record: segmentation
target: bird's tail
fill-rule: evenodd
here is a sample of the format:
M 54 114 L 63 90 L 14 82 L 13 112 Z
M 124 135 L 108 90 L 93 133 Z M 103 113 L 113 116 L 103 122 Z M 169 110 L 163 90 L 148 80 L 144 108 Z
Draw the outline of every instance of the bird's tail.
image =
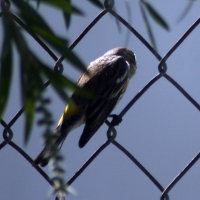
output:
M 48 163 L 51 157 L 50 155 L 46 155 L 48 154 L 47 151 L 48 151 L 46 145 L 41 152 L 37 157 L 34 162 L 36 165 L 41 165 L 39 166 L 45 167 Z
M 38 156 L 35 160 L 35 164 L 43 166 L 46 166 L 52 157 L 61 147 L 65 139 L 69 132 L 78 126 L 83 122 L 83 116 L 84 110 L 79 110 L 79 107 L 72 107 L 66 106 L 65 112 L 64 113 L 61 117 L 55 132 L 52 136 L 53 139 L 48 142 L 49 141 L 46 141 L 46 145 Z
M 60 149 L 67 135 L 66 132 L 64 136 L 61 132 L 60 133 L 59 126 L 56 130 L 56 133 L 53 135 L 56 137 L 54 137 L 48 141 L 46 141 L 46 145 L 45 146 L 38 156 L 36 158 L 34 162 L 36 165 L 40 165 L 40 166 L 44 167 L 48 164 L 50 160 Z

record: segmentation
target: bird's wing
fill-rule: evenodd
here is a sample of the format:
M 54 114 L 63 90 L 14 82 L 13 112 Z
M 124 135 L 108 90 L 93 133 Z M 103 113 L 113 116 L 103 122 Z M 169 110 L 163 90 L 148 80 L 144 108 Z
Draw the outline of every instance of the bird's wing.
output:
M 89 100 L 88 104 L 88 108 L 86 110 L 86 120 L 85 127 L 82 134 L 79 142 L 79 146 L 82 147 L 86 144 L 98 129 L 105 121 L 108 116 L 113 109 L 120 98 L 124 92 L 127 86 L 128 75 L 129 65 L 123 57 L 117 56 L 111 62 L 105 63 L 106 67 L 98 65 L 94 67 L 99 67 L 99 74 L 98 70 L 91 69 L 98 73 L 82 86 L 93 94 L 95 94 L 94 98 Z

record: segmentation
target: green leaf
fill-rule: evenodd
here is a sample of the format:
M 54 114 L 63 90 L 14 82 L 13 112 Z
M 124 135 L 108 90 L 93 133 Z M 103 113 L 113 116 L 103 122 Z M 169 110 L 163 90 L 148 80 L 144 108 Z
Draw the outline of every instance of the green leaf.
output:
M 55 8 L 57 8 L 63 11 L 68 13 L 72 13 L 73 9 L 73 7 L 69 0 L 55 0 L 57 1 L 53 0 L 40 0 L 40 3 L 44 3 L 49 5 Z M 35 1 L 39 1 L 37 0 L 32 0 Z
M 71 21 L 71 18 L 72 14 L 76 14 L 81 15 L 83 16 L 84 14 L 81 10 L 76 7 L 73 7 L 73 12 L 71 13 L 63 12 L 64 20 L 65 20 L 65 24 L 67 28 L 68 29 L 70 25 Z
M 31 135 L 31 131 L 34 119 L 35 111 L 35 100 L 27 96 L 25 102 L 24 109 L 25 107 L 25 131 L 24 140 L 25 144 L 27 144 L 29 140 Z
M 85 71 L 85 66 L 81 59 L 69 50 L 67 46 L 68 42 L 67 40 L 55 35 L 48 25 L 47 24 L 39 14 L 29 5 L 25 2 L 21 0 L 17 0 L 19 1 L 14 1 L 20 11 L 20 15 L 22 18 L 26 23 L 35 33 L 39 35 L 47 42 L 59 52 L 60 54 L 65 56 L 69 62 L 70 62 L 78 69 L 82 71 Z
M 30 71 L 32 68 L 32 64 L 34 63 L 34 59 L 31 59 L 25 40 L 20 31 L 20 30 L 12 20 L 12 15 L 8 12 L 3 13 L 4 19 L 3 17 L 4 25 L 4 39 L 2 51 L 1 63 L 1 67 L 0 92 L 4 99 L 1 101 L 1 108 L 3 109 L 2 105 L 5 105 L 8 97 L 11 79 L 12 73 L 12 42 L 14 41 L 16 44 L 17 51 L 19 55 L 21 62 L 21 79 L 22 104 L 24 105 L 25 113 L 25 143 L 28 139 L 29 138 L 33 120 L 35 110 L 34 105 L 36 99 L 32 98 L 35 91 L 30 87 L 30 83 L 33 84 L 31 78 L 32 80 L 34 75 L 34 81 L 38 79 L 38 73 L 35 74 Z
M 50 5 L 51 6 L 58 8 L 68 13 L 72 12 L 74 9 L 78 9 L 76 8 L 72 5 L 72 4 L 70 0 L 55 0 L 57 1 L 53 0 L 40 0 L 40 2 L 42 2 Z M 102 9 L 103 7 L 102 3 L 100 2 L 102 1 L 96 0 L 87 0 L 89 1 L 96 6 Z M 34 1 L 38 1 L 39 0 L 32 0 Z
M 36 103 L 42 91 L 41 91 L 43 84 L 43 79 L 41 71 L 39 69 L 40 65 L 40 60 L 30 52 L 28 50 L 28 53 L 23 55 L 21 58 L 21 84 L 24 84 L 22 85 L 21 85 L 23 97 L 22 101 L 24 102 L 25 120 L 25 130 L 24 141 L 26 145 L 29 140 L 31 135 L 32 126 L 34 121 L 34 120 L 36 109 Z M 27 57 L 25 59 L 24 55 L 25 56 Z
M 140 7 L 143 20 L 145 25 L 146 25 L 147 33 L 151 42 L 151 44 L 154 48 L 155 49 L 157 50 L 157 47 L 155 37 L 153 33 L 153 29 L 150 22 L 149 21 L 148 17 L 146 13 L 147 12 L 144 8 L 143 4 L 140 4 Z
M 24 107 L 25 120 L 24 129 L 24 141 L 26 145 L 29 139 L 30 139 L 31 133 L 35 112 L 35 106 L 37 98 L 41 90 L 43 83 L 42 78 L 40 70 L 39 72 L 40 61 L 29 49 L 24 37 L 23 36 L 19 30 L 14 25 L 12 26 L 13 32 L 13 39 L 16 44 L 17 52 L 19 53 L 20 61 L 20 66 L 21 98 L 22 104 Z
M 63 14 L 65 22 L 66 28 L 69 29 L 71 21 L 71 14 L 70 14 L 63 12 Z
M 86 72 L 86 68 L 84 63 L 83 62 L 78 56 L 79 55 L 77 55 L 72 51 L 68 48 L 66 49 L 65 50 L 65 51 L 63 55 L 67 58 L 67 60 L 73 64 L 76 68 L 82 72 Z
M 69 100 L 68 93 L 67 95 L 66 91 L 62 90 L 64 89 L 62 88 L 58 85 L 54 83 L 55 84 L 52 84 L 53 87 L 57 93 L 64 102 L 65 103 Z
M 162 27 L 168 31 L 169 31 L 169 27 L 167 23 L 159 13 L 155 10 L 151 4 L 146 1 L 142 0 L 144 1 L 140 1 L 143 3 L 150 15 L 155 21 L 156 22 Z
M 41 2 L 45 3 L 60 9 L 64 11 L 64 12 L 71 13 L 72 13 L 73 9 L 72 5 L 71 5 L 70 1 L 62 0 L 55 0 L 57 1 L 53 0 L 41 0 Z
M 8 99 L 10 88 L 12 76 L 12 43 L 11 45 L 12 40 L 11 33 L 7 25 L 4 22 L 4 37 L 3 41 L 1 58 L 0 75 L 0 117 L 1 117 L 8 101 Z
M 44 29 L 39 27 L 35 27 L 34 30 L 37 34 L 38 34 L 44 39 L 53 47 L 62 55 L 78 69 L 83 72 L 87 71 L 86 70 L 85 65 L 81 59 L 67 47 L 67 45 L 68 41 L 60 37 L 58 37 L 52 33 Z
M 25 116 L 25 135 L 24 139 L 25 143 L 26 144 L 30 138 L 32 126 L 33 124 L 35 113 L 36 102 L 41 92 L 41 91 L 43 84 L 43 80 L 42 73 L 40 70 L 41 62 L 35 55 L 30 52 L 28 48 L 27 47 L 26 52 L 21 52 L 20 76 L 21 84 L 22 102 L 24 106 Z
M 61 74 L 55 71 L 54 71 L 47 66 L 46 67 L 43 63 L 41 70 L 51 83 L 55 90 L 59 95 L 65 102 L 68 100 L 67 89 L 69 89 L 78 93 L 81 95 L 88 97 L 92 97 L 92 94 L 90 92 L 83 89 L 79 87 L 72 81 L 67 78 Z
M 76 7 L 73 6 L 73 13 L 79 15 L 84 16 L 84 12 L 80 9 Z
M 14 1 L 15 4 L 20 12 L 19 14 L 23 20 L 24 21 L 25 21 L 28 26 L 32 27 L 32 28 L 36 26 L 37 27 L 41 27 L 46 30 L 50 32 L 53 32 L 49 26 L 45 21 L 41 15 L 39 15 L 39 13 L 26 2 L 21 0 L 16 0 L 18 1 Z
M 64 53 L 66 47 L 68 43 L 69 42 L 65 39 L 60 37 L 57 37 L 54 33 L 50 32 L 44 28 L 39 26 L 30 27 L 34 30 L 32 31 L 34 31 L 44 39 L 50 44 L 58 51 L 62 54 L 63 53 Z
M 45 65 L 31 52 L 26 43 L 25 39 L 18 28 L 14 32 L 14 40 L 16 44 L 20 57 L 21 63 L 21 78 L 22 104 L 24 105 L 25 115 L 25 135 L 24 139 L 26 144 L 29 139 L 31 134 L 31 130 L 34 118 L 35 112 L 35 106 L 37 98 L 41 90 L 43 77 L 44 78 L 50 79 L 54 87 L 59 94 L 61 96 L 66 99 L 67 98 L 66 91 L 70 84 L 69 83 L 64 86 L 60 86 L 57 78 L 56 80 L 57 75 L 54 73 L 47 72 L 44 67 Z M 72 52 L 67 47 L 68 41 L 60 37 L 56 36 L 43 19 L 31 6 L 22 0 L 17 0 L 19 1 L 14 1 L 19 11 L 19 13 L 23 21 L 38 35 L 57 50 L 60 54 L 65 56 L 70 62 L 83 71 L 85 71 L 85 66 L 79 58 Z
M 8 10 L 6 9 L 9 9 L 9 5 L 6 6 L 8 6 L 7 8 L 3 10 L 2 20 L 3 24 L 3 32 L 4 30 L 3 36 L 3 40 L 1 56 L 0 61 L 1 65 L 0 66 L 0 117 L 1 117 L 8 101 L 12 76 L 12 41 L 14 33 L 13 28 L 14 30 L 14 28 L 11 16 Z

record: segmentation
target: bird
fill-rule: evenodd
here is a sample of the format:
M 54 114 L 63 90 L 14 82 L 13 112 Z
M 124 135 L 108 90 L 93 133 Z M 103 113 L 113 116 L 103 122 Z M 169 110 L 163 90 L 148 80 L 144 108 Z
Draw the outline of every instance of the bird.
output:
M 106 53 L 89 64 L 86 71 L 82 74 L 77 82 L 77 86 L 91 93 L 91 97 L 87 97 L 75 91 L 70 98 L 70 103 L 66 107 L 58 123 L 55 133 L 56 137 L 54 146 L 58 149 L 61 147 L 69 132 L 83 124 L 85 125 L 81 136 L 79 142 L 79 147 L 81 148 L 85 146 L 91 138 L 98 130 L 105 121 L 121 98 L 126 90 L 130 79 L 135 73 L 137 68 L 136 61 L 136 57 L 135 53 L 127 48 L 123 47 L 118 47 L 110 50 L 106 52 Z M 43 166 L 47 165 L 51 157 L 48 152 L 48 143 L 46 145 L 39 155 L 35 160 L 35 163 Z

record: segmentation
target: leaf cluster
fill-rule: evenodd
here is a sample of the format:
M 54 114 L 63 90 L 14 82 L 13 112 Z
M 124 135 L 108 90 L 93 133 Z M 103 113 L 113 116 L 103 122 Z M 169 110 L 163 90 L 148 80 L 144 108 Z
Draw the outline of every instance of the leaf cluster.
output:
M 34 54 L 32 47 L 30 47 L 26 39 L 24 32 L 28 32 L 56 62 L 58 58 L 54 52 L 55 51 L 60 55 L 67 59 L 71 64 L 81 71 L 85 71 L 85 65 L 79 57 L 69 49 L 68 40 L 57 35 L 54 32 L 39 13 L 36 5 L 34 9 L 33 2 L 21 0 L 16 0 L 10 1 L 6 0 L 1 2 L 2 13 L 1 11 L 1 16 L 3 27 L 3 41 L 1 53 L 0 78 L 0 116 L 2 117 L 9 99 L 9 95 L 11 87 L 11 83 L 13 75 L 13 69 L 16 65 L 13 61 L 13 49 L 16 48 L 19 56 L 19 78 L 21 87 L 20 92 L 21 99 L 25 114 L 25 142 L 28 141 L 35 113 L 35 107 L 38 97 L 43 89 L 50 83 L 51 83 L 56 92 L 66 101 L 68 97 L 66 88 L 67 89 L 82 91 L 68 78 L 63 76 L 60 72 L 62 68 L 62 64 L 56 71 L 52 69 L 52 67 L 43 62 L 42 59 Z M 74 14 L 82 15 L 83 13 L 77 8 L 72 5 L 70 1 L 61 0 L 57 1 L 48 1 L 43 0 L 34 2 L 39 6 L 41 2 L 60 9 L 64 15 L 70 16 Z M 70 25 L 70 18 L 66 18 L 67 27 Z M 49 82 L 45 83 L 46 79 Z M 16 14 L 14 14 L 14 9 Z

